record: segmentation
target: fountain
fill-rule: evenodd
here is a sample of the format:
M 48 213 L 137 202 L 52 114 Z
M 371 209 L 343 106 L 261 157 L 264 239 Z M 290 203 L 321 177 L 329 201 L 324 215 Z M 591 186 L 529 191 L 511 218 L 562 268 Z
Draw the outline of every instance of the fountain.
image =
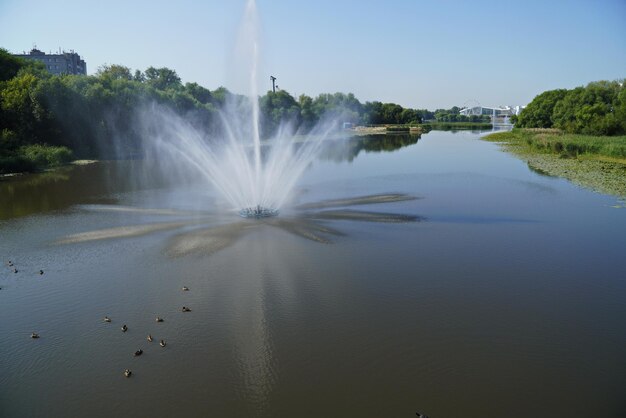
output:
M 258 22 L 255 0 L 248 0 L 237 51 L 242 60 L 248 61 L 247 65 L 237 65 L 238 69 L 247 68 L 247 83 L 249 90 L 245 96 L 236 96 L 219 111 L 219 132 L 209 137 L 188 120 L 155 105 L 143 114 L 144 124 L 148 129 L 145 147 L 148 156 L 158 161 L 159 169 L 167 173 L 186 171 L 186 179 L 202 179 L 213 186 L 226 201 L 231 209 L 246 218 L 263 218 L 277 215 L 281 207 L 286 204 L 298 180 L 318 153 L 321 143 L 332 129 L 333 123 L 321 123 L 310 132 L 300 133 L 287 121 L 283 121 L 274 137 L 262 142 L 260 132 L 261 123 L 257 77 L 259 56 L 258 36 Z
M 258 205 L 255 207 L 249 208 L 244 208 L 239 211 L 239 216 L 246 218 L 261 218 L 274 216 L 278 215 L 278 209 L 263 207 Z
M 410 214 L 390 213 L 349 209 L 354 206 L 386 204 L 411 200 L 415 197 L 399 193 L 372 194 L 297 204 L 290 199 L 299 179 L 312 162 L 320 156 L 323 142 L 338 124 L 328 117 L 306 132 L 298 132 L 289 121 L 283 121 L 273 138 L 261 141 L 261 121 L 257 83 L 258 41 L 255 0 L 248 0 L 244 22 L 240 56 L 250 60 L 250 64 L 236 67 L 250 69 L 246 76 L 250 94 L 244 96 L 233 95 L 207 127 L 205 119 L 199 126 L 194 123 L 194 115 L 181 116 L 172 110 L 153 103 L 137 113 L 136 125 L 143 140 L 144 159 L 138 164 L 143 170 L 131 170 L 132 175 L 157 177 L 146 179 L 149 187 L 169 186 L 165 202 L 159 197 L 159 208 L 112 205 L 83 205 L 85 210 L 143 214 L 150 217 L 150 221 L 135 225 L 125 225 L 71 234 L 56 240 L 57 244 L 75 244 L 92 241 L 139 237 L 164 231 L 180 231 L 168 239 L 166 254 L 171 257 L 199 254 L 208 255 L 227 248 L 256 228 L 276 228 L 305 239 L 326 244 L 345 234 L 328 224 L 334 221 L 389 223 L 422 222 L 424 217 Z M 223 205 L 218 201 L 214 204 L 206 199 L 210 184 L 222 198 L 233 217 L 226 219 L 215 215 Z M 290 202 L 292 206 L 279 218 L 279 211 Z M 337 149 L 325 147 L 325 155 L 337 153 Z M 365 145 L 357 147 L 350 145 L 351 151 L 360 151 Z M 177 202 L 184 200 L 182 207 Z

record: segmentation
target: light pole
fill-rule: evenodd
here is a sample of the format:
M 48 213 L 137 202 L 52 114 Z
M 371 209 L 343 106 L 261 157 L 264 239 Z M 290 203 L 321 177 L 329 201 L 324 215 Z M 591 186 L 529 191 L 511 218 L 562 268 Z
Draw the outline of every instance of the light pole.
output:
M 270 79 L 272 83 L 272 87 L 274 94 L 276 89 L 275 82 L 277 78 L 273 76 L 270 76 Z

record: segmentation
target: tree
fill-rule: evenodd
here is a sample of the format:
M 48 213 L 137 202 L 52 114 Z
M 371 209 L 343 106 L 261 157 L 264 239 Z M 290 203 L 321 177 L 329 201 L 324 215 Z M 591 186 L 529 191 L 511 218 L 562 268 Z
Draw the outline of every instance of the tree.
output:
M 383 116 L 382 112 L 383 104 L 377 100 L 373 102 L 366 102 L 363 107 L 364 115 L 362 116 L 362 120 L 364 124 L 380 124 L 384 123 L 383 120 Z
M 126 80 L 132 80 L 133 77 L 129 68 L 124 66 L 115 64 L 111 65 L 104 64 L 97 69 L 96 76 L 103 80 L 109 81 L 121 79 Z
M 148 84 L 159 90 L 174 89 L 182 88 L 181 79 L 174 70 L 165 67 L 159 68 L 149 67 L 145 72 L 145 77 Z
M 302 126 L 306 132 L 307 131 L 315 126 L 319 120 L 319 118 L 314 111 L 313 106 L 313 99 L 310 97 L 303 94 L 299 96 L 298 102 L 300 109 L 300 115 L 302 123 Z
M 623 122 L 616 117 L 615 110 L 620 108 L 619 94 L 623 88 L 619 82 L 598 81 L 590 83 L 585 87 L 579 87 L 570 91 L 555 105 L 552 118 L 554 123 L 554 127 L 561 129 L 569 133 L 576 133 L 594 135 L 615 135 L 623 132 Z
M 194 82 L 195 83 L 185 83 L 185 91 L 193 97 L 199 102 L 203 104 L 213 103 L 213 97 L 210 91 L 207 89 Z
M 134 81 L 140 82 L 142 83 L 146 81 L 145 75 L 139 70 L 135 70 L 135 72 L 133 78 Z
M 400 115 L 400 123 L 405 124 L 417 124 L 421 123 L 421 118 L 417 110 L 413 109 L 412 109 L 407 108 L 403 109 Z
M 4 83 L 0 92 L 0 108 L 3 118 L 3 127 L 12 130 L 18 138 L 25 143 L 32 143 L 36 142 L 38 138 L 37 125 L 37 119 L 42 113 L 41 108 L 34 99 L 33 93 L 40 81 L 34 74 L 25 73 L 14 77 Z
M 226 103 L 231 94 L 229 90 L 222 86 L 220 86 L 220 87 L 213 91 L 212 94 L 214 101 L 215 104 L 219 107 L 223 107 Z
M 384 103 L 382 106 L 382 113 L 383 123 L 390 124 L 397 124 L 401 123 L 400 120 L 400 116 L 403 110 L 401 106 L 394 103 Z
M 552 117 L 556 104 L 566 96 L 568 90 L 562 89 L 545 91 L 534 98 L 532 102 L 520 113 L 516 126 L 524 128 L 551 128 L 553 124 Z
M 275 134 L 278 128 L 282 123 L 287 122 L 294 123 L 296 126 L 300 124 L 300 108 L 297 101 L 285 90 L 280 90 L 276 92 L 269 91 L 265 96 L 261 97 L 259 104 L 260 110 L 263 117 L 263 130 L 264 136 L 271 136 Z
M 17 75 L 18 71 L 25 65 L 25 60 L 14 56 L 9 53 L 6 49 L 0 48 L 0 82 L 9 80 Z

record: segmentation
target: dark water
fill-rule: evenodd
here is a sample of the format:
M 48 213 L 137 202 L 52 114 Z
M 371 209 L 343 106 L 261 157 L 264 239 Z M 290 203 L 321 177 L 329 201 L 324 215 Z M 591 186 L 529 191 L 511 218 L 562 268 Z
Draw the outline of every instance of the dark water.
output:
M 345 142 L 329 151 L 307 171 L 295 200 L 302 207 L 284 210 L 275 221 L 253 223 L 219 209 L 211 190 L 160 181 L 148 186 L 128 174 L 129 163 L 106 163 L 0 182 L 0 381 L 0 417 L 138 416 L 301 417 L 415 417 L 415 410 L 436 417 L 624 417 L 626 412 L 626 213 L 615 198 L 581 189 L 561 179 L 544 177 L 473 133 L 430 132 L 418 141 L 390 140 L 379 146 Z M 418 199 L 380 199 L 379 203 L 355 205 L 348 198 L 387 194 L 407 195 Z M 331 209 L 315 202 L 344 199 L 344 203 Z M 107 240 L 83 234 L 103 230 Z M 134 372 L 128 380 L 121 374 L 126 367 Z M 133 353 L 141 347 L 145 354 L 134 359 Z M 168 343 L 164 349 L 156 344 L 162 337 Z M 11 259 L 19 273 L 5 264 Z M 35 330 L 42 338 L 29 338 Z M 149 332 L 156 342 L 145 341 Z

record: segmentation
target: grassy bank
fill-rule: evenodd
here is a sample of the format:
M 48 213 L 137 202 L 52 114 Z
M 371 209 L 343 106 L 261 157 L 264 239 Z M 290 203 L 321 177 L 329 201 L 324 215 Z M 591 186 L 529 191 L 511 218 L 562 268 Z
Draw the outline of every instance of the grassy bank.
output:
M 493 133 L 484 137 L 485 140 L 502 143 L 506 150 L 513 153 L 527 162 L 530 168 L 544 174 L 554 176 L 563 177 L 577 184 L 597 191 L 622 197 L 626 197 L 626 136 L 617 136 L 613 137 L 566 134 L 554 129 L 514 129 L 513 131 Z
M 12 152 L 0 152 L 0 174 L 39 171 L 67 164 L 73 159 L 73 154 L 68 148 L 60 146 L 52 146 L 36 144 L 34 145 L 23 146 Z
M 528 147 L 537 152 L 542 153 L 555 154 L 563 158 L 583 158 L 599 160 L 606 160 L 626 164 L 626 136 L 596 136 L 569 134 L 564 134 L 557 130 L 551 129 L 515 129 L 509 132 L 499 132 L 487 136 L 484 138 L 491 141 L 504 142 Z

